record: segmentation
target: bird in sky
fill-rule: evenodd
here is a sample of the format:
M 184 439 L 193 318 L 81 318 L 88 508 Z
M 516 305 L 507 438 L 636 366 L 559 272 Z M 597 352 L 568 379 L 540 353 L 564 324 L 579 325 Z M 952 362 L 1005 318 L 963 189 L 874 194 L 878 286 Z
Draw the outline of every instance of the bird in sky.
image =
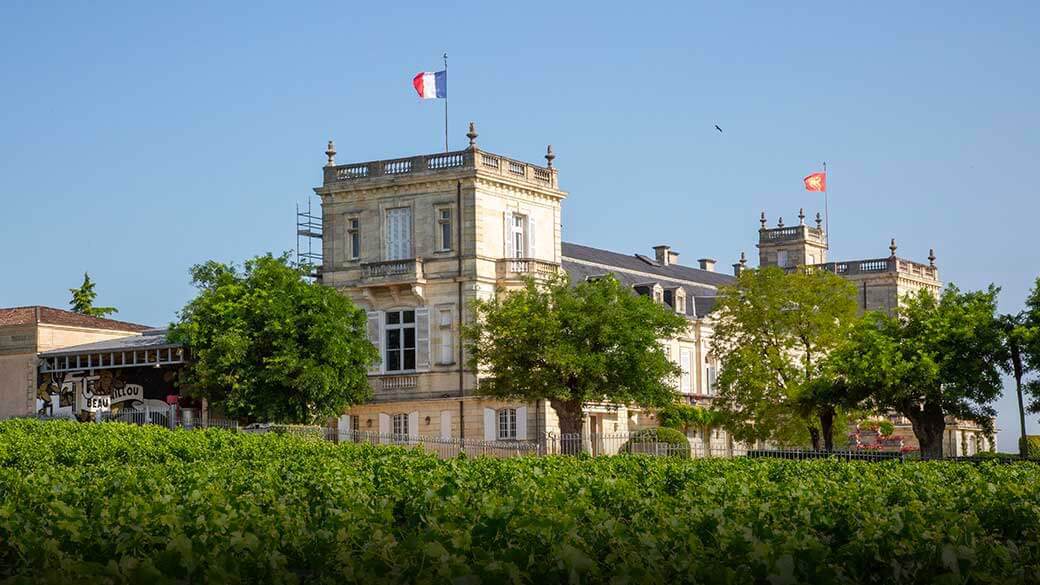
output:
M 721 133 L 723 132 L 721 128 L 716 124 L 715 126 L 714 126 L 716 130 L 717 130 Z

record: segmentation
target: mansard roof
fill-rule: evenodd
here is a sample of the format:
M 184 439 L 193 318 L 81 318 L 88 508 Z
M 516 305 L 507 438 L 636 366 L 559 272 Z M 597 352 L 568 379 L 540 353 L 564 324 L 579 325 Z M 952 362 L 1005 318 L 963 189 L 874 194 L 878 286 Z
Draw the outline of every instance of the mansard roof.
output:
M 634 289 L 638 286 L 650 287 L 658 283 L 663 289 L 673 290 L 681 287 L 686 293 L 686 315 L 693 317 L 704 317 L 714 308 L 717 287 L 736 282 L 732 276 L 675 264 L 667 266 L 653 265 L 637 257 L 571 243 L 563 242 L 562 247 L 562 266 L 574 283 L 611 273 L 621 283 Z

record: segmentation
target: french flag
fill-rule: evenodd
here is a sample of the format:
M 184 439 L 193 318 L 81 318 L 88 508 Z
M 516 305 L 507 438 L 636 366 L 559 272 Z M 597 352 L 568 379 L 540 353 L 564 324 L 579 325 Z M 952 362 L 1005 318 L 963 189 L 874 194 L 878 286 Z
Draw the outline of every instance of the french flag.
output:
M 416 75 L 413 79 L 413 85 L 418 94 L 421 99 L 447 98 L 447 85 L 446 70 L 435 72 L 422 72 Z

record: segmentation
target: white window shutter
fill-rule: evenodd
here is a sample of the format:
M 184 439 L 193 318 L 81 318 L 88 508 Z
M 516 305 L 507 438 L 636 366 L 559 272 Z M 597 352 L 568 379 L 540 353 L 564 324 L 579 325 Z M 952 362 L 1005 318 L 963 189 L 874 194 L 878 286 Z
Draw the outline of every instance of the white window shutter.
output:
M 494 409 L 488 408 L 484 408 L 484 441 L 495 441 L 497 438 L 496 413 Z
M 382 311 L 367 311 L 367 333 L 369 341 L 377 348 L 379 355 L 379 362 L 369 367 L 368 374 L 371 375 L 383 373 L 384 355 L 385 350 L 382 343 L 383 315 Z
M 428 307 L 421 307 L 416 309 L 415 313 L 416 325 L 416 370 L 421 371 L 426 371 L 430 369 L 431 356 L 430 339 L 430 312 Z
M 517 429 L 516 438 L 519 440 L 527 440 L 527 406 L 521 406 L 516 409 L 516 425 Z
M 452 437 L 452 430 L 451 426 L 452 422 L 452 412 L 449 410 L 442 410 L 440 413 L 440 437 L 446 439 Z
M 503 217 L 503 236 L 504 248 L 503 253 L 505 258 L 510 258 L 514 257 L 513 248 L 513 243 L 511 219 L 511 214 L 508 212 L 504 212 Z
M 338 422 L 338 433 L 341 439 L 348 435 L 355 429 L 351 429 L 351 416 L 348 414 L 344 414 L 339 417 Z
M 378 430 L 379 434 L 383 435 L 387 435 L 391 432 L 390 423 L 390 416 L 385 413 L 379 413 L 378 418 Z
M 529 258 L 535 258 L 537 249 L 535 244 L 536 240 L 536 233 L 535 220 L 533 216 L 529 214 L 527 217 L 526 234 L 527 247 L 526 256 Z
M 692 370 L 691 365 L 691 351 L 683 349 L 680 353 L 680 365 L 681 369 L 680 380 L 680 391 L 685 394 L 690 393 L 690 383 Z
M 413 411 L 408 414 L 408 435 L 414 437 L 419 436 L 419 411 Z

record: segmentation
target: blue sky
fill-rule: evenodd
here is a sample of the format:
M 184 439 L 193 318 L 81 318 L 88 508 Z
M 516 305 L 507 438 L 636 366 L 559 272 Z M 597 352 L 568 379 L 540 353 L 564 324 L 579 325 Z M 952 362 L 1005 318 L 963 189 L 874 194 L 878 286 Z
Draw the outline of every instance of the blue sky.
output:
M 466 121 L 476 121 L 482 148 L 537 162 L 552 142 L 563 188 L 570 192 L 563 213 L 565 239 L 624 252 L 648 252 L 654 244 L 671 244 L 688 264 L 710 255 L 725 269 L 744 251 L 754 259 L 758 213 L 795 222 L 798 208 L 822 209 L 822 199 L 801 189 L 800 178 L 827 161 L 830 172 L 832 259 L 885 257 L 890 237 L 898 238 L 899 255 L 920 261 L 935 247 L 942 278 L 965 289 L 1001 285 L 1002 310 L 1017 310 L 1040 271 L 1034 235 L 1040 216 L 1035 175 L 1040 154 L 1040 45 L 1035 41 L 1040 5 L 1030 2 L 859 3 L 592 3 L 268 3 L 84 3 L 7 2 L 0 10 L 0 193 L 4 204 L 1 306 L 40 304 L 62 307 L 86 270 L 98 282 L 99 302 L 120 307 L 119 318 L 151 324 L 166 324 L 192 295 L 187 268 L 206 259 L 233 261 L 295 246 L 293 209 L 320 183 L 325 141 L 335 139 L 340 163 L 433 152 L 443 147 L 441 103 L 417 101 L 409 81 L 417 71 L 439 69 L 441 52 L 449 52 L 451 146 L 464 148 Z M 999 403 L 1000 447 L 1012 450 L 1017 430 L 1014 397 L 1009 394 Z

